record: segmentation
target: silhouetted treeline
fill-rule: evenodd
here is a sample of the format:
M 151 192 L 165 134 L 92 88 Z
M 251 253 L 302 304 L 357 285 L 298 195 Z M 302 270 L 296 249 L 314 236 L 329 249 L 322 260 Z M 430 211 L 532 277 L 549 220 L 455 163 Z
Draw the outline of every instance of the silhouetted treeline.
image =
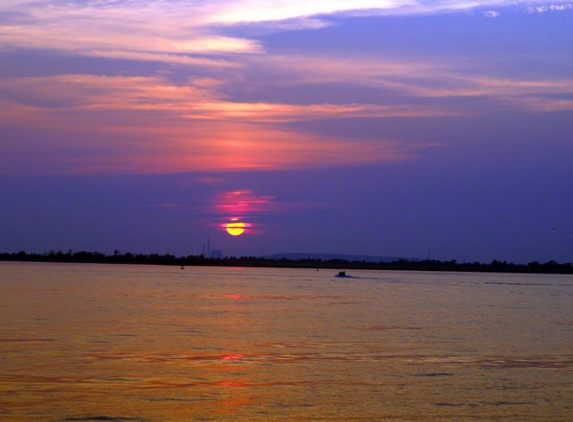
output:
M 100 252 L 89 252 L 85 251 L 75 252 L 71 250 L 65 252 L 53 250 L 45 253 L 27 253 L 23 251 L 15 253 L 0 253 L 0 261 L 41 262 L 86 263 L 161 265 L 194 266 L 240 266 L 263 267 L 303 268 L 358 269 L 381 270 L 447 271 L 478 272 L 504 272 L 573 274 L 573 264 L 550 261 L 543 263 L 535 261 L 525 264 L 516 264 L 495 260 L 489 263 L 474 262 L 470 263 L 465 262 L 459 263 L 455 260 L 446 261 L 434 260 L 412 260 L 402 259 L 392 262 L 373 262 L 359 261 L 308 259 L 293 260 L 289 259 L 273 259 L 253 256 L 229 257 L 218 259 L 206 257 L 202 255 L 177 256 L 171 255 L 122 253 L 116 249 L 111 256 Z

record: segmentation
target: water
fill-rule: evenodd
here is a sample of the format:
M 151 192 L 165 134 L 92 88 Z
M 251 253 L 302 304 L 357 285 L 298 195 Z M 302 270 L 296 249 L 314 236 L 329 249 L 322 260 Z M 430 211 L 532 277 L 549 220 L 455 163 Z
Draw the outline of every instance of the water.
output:
M 573 276 L 350 271 L 354 278 L 334 278 L 335 270 L 226 268 L 80 265 L 0 263 L 0 420 L 15 421 L 324 421 L 573 421 Z

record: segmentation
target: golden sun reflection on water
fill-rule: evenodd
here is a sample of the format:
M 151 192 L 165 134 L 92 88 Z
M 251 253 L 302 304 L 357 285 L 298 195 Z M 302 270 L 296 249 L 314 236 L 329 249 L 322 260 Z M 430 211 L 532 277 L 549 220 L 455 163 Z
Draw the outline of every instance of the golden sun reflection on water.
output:
M 35 421 L 132 421 L 247 420 L 256 421 L 315 420 L 464 421 L 500 420 L 509 421 L 573 421 L 573 350 L 573 281 L 571 277 L 553 276 L 356 272 L 355 279 L 337 280 L 327 271 L 256 269 L 194 268 L 184 272 L 167 267 L 30 264 L 0 264 L 0 419 Z

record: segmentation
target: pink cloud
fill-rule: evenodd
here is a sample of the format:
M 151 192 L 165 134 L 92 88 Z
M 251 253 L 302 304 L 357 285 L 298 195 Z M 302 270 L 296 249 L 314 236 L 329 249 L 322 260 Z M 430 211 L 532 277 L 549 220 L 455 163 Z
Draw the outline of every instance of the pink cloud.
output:
M 213 202 L 214 204 L 213 208 L 216 214 L 226 217 L 234 218 L 247 216 L 256 213 L 264 213 L 269 211 L 274 205 L 274 197 L 270 196 L 262 196 L 254 194 L 250 189 L 243 190 L 227 191 L 216 196 Z
M 104 172 L 155 173 L 303 168 L 394 161 L 408 159 L 408 148 L 392 140 L 326 137 L 285 128 L 273 123 L 297 120 L 332 118 L 400 116 L 415 115 L 417 111 L 406 107 L 393 108 L 362 104 L 340 105 L 317 104 L 311 105 L 234 103 L 221 98 L 213 81 L 203 79 L 183 85 L 170 84 L 158 77 L 110 77 L 87 75 L 64 75 L 42 78 L 13 78 L 0 81 L 0 92 L 21 99 L 17 101 L 4 101 L 6 112 L 0 115 L 1 123 L 15 127 L 32 127 L 51 136 L 31 138 L 18 144 L 0 145 L 5 157 L 18 157 L 17 150 L 22 149 L 28 152 L 18 156 L 38 172 L 88 173 Z
M 213 199 L 212 212 L 218 216 L 217 225 L 220 230 L 226 230 L 228 224 L 235 224 L 240 223 L 247 234 L 257 234 L 261 232 L 261 226 L 257 222 L 258 216 L 274 211 L 276 206 L 274 197 L 270 196 L 258 195 L 248 189 L 223 192 L 219 194 Z

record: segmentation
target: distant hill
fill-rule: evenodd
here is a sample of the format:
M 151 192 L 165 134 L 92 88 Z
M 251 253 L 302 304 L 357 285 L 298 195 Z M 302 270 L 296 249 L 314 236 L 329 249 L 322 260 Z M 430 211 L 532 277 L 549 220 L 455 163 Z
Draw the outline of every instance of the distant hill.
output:
M 279 260 L 281 259 L 298 260 L 310 259 L 327 261 L 334 260 L 343 260 L 351 262 L 353 261 L 378 263 L 381 262 L 394 262 L 403 259 L 418 261 L 418 259 L 412 258 L 381 256 L 362 255 L 340 254 L 310 253 L 281 253 L 277 254 L 264 256 L 263 258 Z

